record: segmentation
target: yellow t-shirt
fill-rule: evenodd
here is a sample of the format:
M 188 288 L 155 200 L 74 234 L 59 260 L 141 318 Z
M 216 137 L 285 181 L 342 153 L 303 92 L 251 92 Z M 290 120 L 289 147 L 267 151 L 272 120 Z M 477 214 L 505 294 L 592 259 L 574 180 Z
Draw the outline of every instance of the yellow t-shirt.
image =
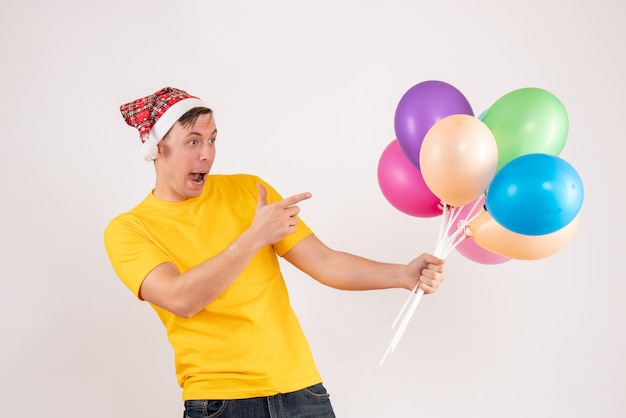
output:
M 310 348 L 289 301 L 289 297 L 276 255 L 281 256 L 312 232 L 301 220 L 296 231 L 275 244 L 260 250 L 243 272 L 221 296 L 193 317 L 186 319 L 152 305 L 166 328 L 169 340 L 175 352 L 175 364 L 178 381 L 183 390 L 183 399 L 233 399 L 266 396 L 294 391 L 321 382 Z M 105 231 L 105 246 L 116 273 L 127 287 L 137 296 L 143 280 L 152 269 L 165 262 L 172 262 L 182 273 L 222 251 L 252 223 L 258 198 L 257 182 L 263 183 L 268 191 L 268 203 L 283 199 L 276 191 L 258 177 L 240 174 L 239 175 L 208 175 L 202 196 L 179 202 L 167 202 L 157 199 L 152 193 L 136 207 L 112 220 Z

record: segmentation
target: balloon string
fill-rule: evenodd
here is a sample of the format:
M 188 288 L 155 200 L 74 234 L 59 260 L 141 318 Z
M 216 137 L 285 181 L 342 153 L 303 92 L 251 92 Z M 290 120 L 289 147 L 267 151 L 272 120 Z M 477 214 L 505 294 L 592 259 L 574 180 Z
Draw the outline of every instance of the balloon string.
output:
M 449 237 L 440 244 L 443 249 L 444 256 L 441 258 L 445 258 L 461 241 L 466 238 L 465 231 L 468 224 L 485 210 L 481 208 L 477 210 L 480 200 L 480 197 L 475 200 L 473 205 L 466 215 L 467 217 L 460 223 L 459 227 L 452 232 L 451 231 L 455 222 L 464 206 L 458 208 L 451 222 L 448 222 L 447 230 Z
M 440 244 L 445 234 L 447 226 L 448 216 L 448 206 L 442 199 L 441 203 L 442 207 L 442 212 L 443 218 L 441 224 L 440 222 L 440 227 L 437 239 L 437 244 L 435 249 L 435 253 L 438 253 L 440 250 Z
M 442 257 L 443 258 L 445 259 L 463 240 L 467 238 L 467 236 L 463 233 L 461 233 L 456 235 L 455 240 L 448 247 L 446 251 Z
M 458 237 L 460 235 L 465 235 L 461 233 L 465 232 L 464 231 L 464 227 L 460 227 L 453 233 L 451 233 L 449 237 L 444 239 L 442 243 L 440 245 L 442 249 L 440 258 L 444 258 L 448 255 L 450 251 L 450 247 Z
M 434 255 L 440 258 L 445 259 L 467 236 L 465 233 L 466 226 L 470 222 L 484 211 L 482 208 L 476 211 L 480 199 L 479 197 L 474 203 L 467 216 L 460 226 L 450 233 L 463 207 L 453 208 L 441 201 L 442 207 L 442 218 Z M 392 324 L 392 330 L 397 325 L 398 321 L 402 318 L 400 325 L 392 339 L 379 364 L 382 365 L 389 354 L 394 351 L 406 330 L 411 319 L 424 293 L 422 289 L 416 284 Z
M 468 212 L 464 221 L 459 227 L 452 235 L 456 235 L 459 230 L 463 230 L 467 224 L 477 216 L 485 210 L 481 209 L 477 211 L 478 205 L 484 193 L 475 200 L 471 208 Z M 462 210 L 466 206 L 461 206 L 457 208 L 457 210 L 452 220 L 448 222 L 448 227 L 447 225 L 446 231 L 450 231 L 455 223 Z
M 463 221 L 463 222 L 460 226 L 452 235 L 454 239 L 448 249 L 446 255 L 442 258 L 444 258 L 465 239 L 468 237 L 467 230 L 467 226 L 477 217 L 485 211 L 481 208 L 474 214 L 473 214 Z M 477 208 L 473 207 L 470 214 Z
M 450 214 L 448 205 L 441 201 L 442 207 L 443 219 L 440 225 L 437 244 L 435 251 L 435 255 L 440 253 L 444 250 L 441 245 L 445 236 L 446 231 L 449 229 L 449 220 Z M 416 307 L 415 299 L 419 302 L 421 295 L 417 298 L 416 294 L 420 291 L 417 283 L 409 295 L 393 322 L 390 328 L 394 329 L 402 317 L 412 300 L 414 300 L 412 307 L 414 311 Z M 398 330 L 385 356 L 385 358 L 389 351 L 392 351 L 404 330 Z M 407 318 L 408 314 L 404 318 L 403 322 L 404 328 L 406 328 Z
M 388 347 L 379 364 L 382 365 L 389 353 L 394 351 L 396 347 L 403 335 L 407 327 L 409 322 L 415 311 L 424 293 L 424 291 L 420 288 L 416 293 L 412 293 L 411 297 L 413 300 L 410 307 L 408 311 L 404 317 L 401 324 Z
M 482 193 L 474 202 L 474 203 L 472 207 L 468 213 L 468 218 L 472 218 L 466 220 L 466 223 L 468 223 L 475 217 L 479 214 L 485 210 L 481 208 L 480 210 L 476 211 L 478 205 L 481 200 L 485 195 L 485 193 Z
M 418 284 L 416 284 L 409 295 L 409 296 L 402 307 L 400 311 L 393 322 L 391 328 L 393 329 L 402 316 L 402 315 L 406 309 L 408 307 L 411 300 L 418 289 Z
M 454 225 L 455 224 L 457 219 L 460 215 L 461 211 L 463 207 L 459 207 L 457 208 L 453 208 L 453 215 L 449 220 L 446 227 L 446 231 L 450 231 L 450 230 Z
M 438 257 L 442 254 L 445 249 L 443 246 L 445 245 L 447 233 L 451 228 L 454 221 L 460 212 L 455 208 L 448 206 L 444 201 L 440 201 L 443 206 L 443 215 L 437 240 L 434 255 Z
M 391 327 L 394 328 L 398 321 L 402 316 L 404 312 L 410 304 L 410 307 L 402 319 L 400 326 L 396 332 L 382 358 L 379 364 L 382 365 L 389 354 L 394 351 L 408 326 L 409 323 L 424 293 L 424 291 L 416 284 L 408 298 L 405 302 Z M 441 245 L 448 227 L 450 211 L 449 213 L 445 206 L 443 211 L 444 217 L 440 231 L 440 233 L 434 256 L 441 257 L 444 248 Z
M 401 338 L 407 328 L 408 324 L 414 313 L 424 293 L 423 289 L 418 289 L 418 291 L 416 292 L 411 305 L 399 328 L 396 336 L 392 342 L 391 351 L 393 352 Z

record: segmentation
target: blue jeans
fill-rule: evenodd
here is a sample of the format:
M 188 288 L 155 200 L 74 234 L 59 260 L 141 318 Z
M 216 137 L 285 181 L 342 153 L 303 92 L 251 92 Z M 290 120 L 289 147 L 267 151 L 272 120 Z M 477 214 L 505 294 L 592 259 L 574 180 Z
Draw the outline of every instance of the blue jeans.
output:
M 298 391 L 270 396 L 245 399 L 227 400 L 186 400 L 184 418 L 211 418 L 215 417 L 226 418 L 335 418 L 329 396 L 324 386 L 320 383 Z

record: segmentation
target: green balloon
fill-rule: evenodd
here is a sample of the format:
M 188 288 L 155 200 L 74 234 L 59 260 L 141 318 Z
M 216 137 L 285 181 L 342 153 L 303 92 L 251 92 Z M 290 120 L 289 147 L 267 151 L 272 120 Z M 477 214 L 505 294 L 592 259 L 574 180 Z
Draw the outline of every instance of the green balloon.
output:
M 503 96 L 490 106 L 482 118 L 482 122 L 488 126 L 494 136 L 498 150 L 498 162 L 497 171 L 512 160 L 522 155 L 540 153 L 558 156 L 564 147 L 568 133 L 568 115 L 561 101 L 548 91 L 538 88 L 522 88 L 511 92 Z

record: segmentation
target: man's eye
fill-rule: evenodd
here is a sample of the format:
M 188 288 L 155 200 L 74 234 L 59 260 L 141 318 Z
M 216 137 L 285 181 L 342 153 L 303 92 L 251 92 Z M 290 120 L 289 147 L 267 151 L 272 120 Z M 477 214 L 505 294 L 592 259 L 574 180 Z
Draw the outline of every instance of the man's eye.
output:
M 216 142 L 216 138 L 210 138 L 209 141 L 212 145 L 213 144 Z
M 198 144 L 198 140 L 194 139 L 192 141 L 191 139 L 188 143 L 191 145 L 196 145 Z

